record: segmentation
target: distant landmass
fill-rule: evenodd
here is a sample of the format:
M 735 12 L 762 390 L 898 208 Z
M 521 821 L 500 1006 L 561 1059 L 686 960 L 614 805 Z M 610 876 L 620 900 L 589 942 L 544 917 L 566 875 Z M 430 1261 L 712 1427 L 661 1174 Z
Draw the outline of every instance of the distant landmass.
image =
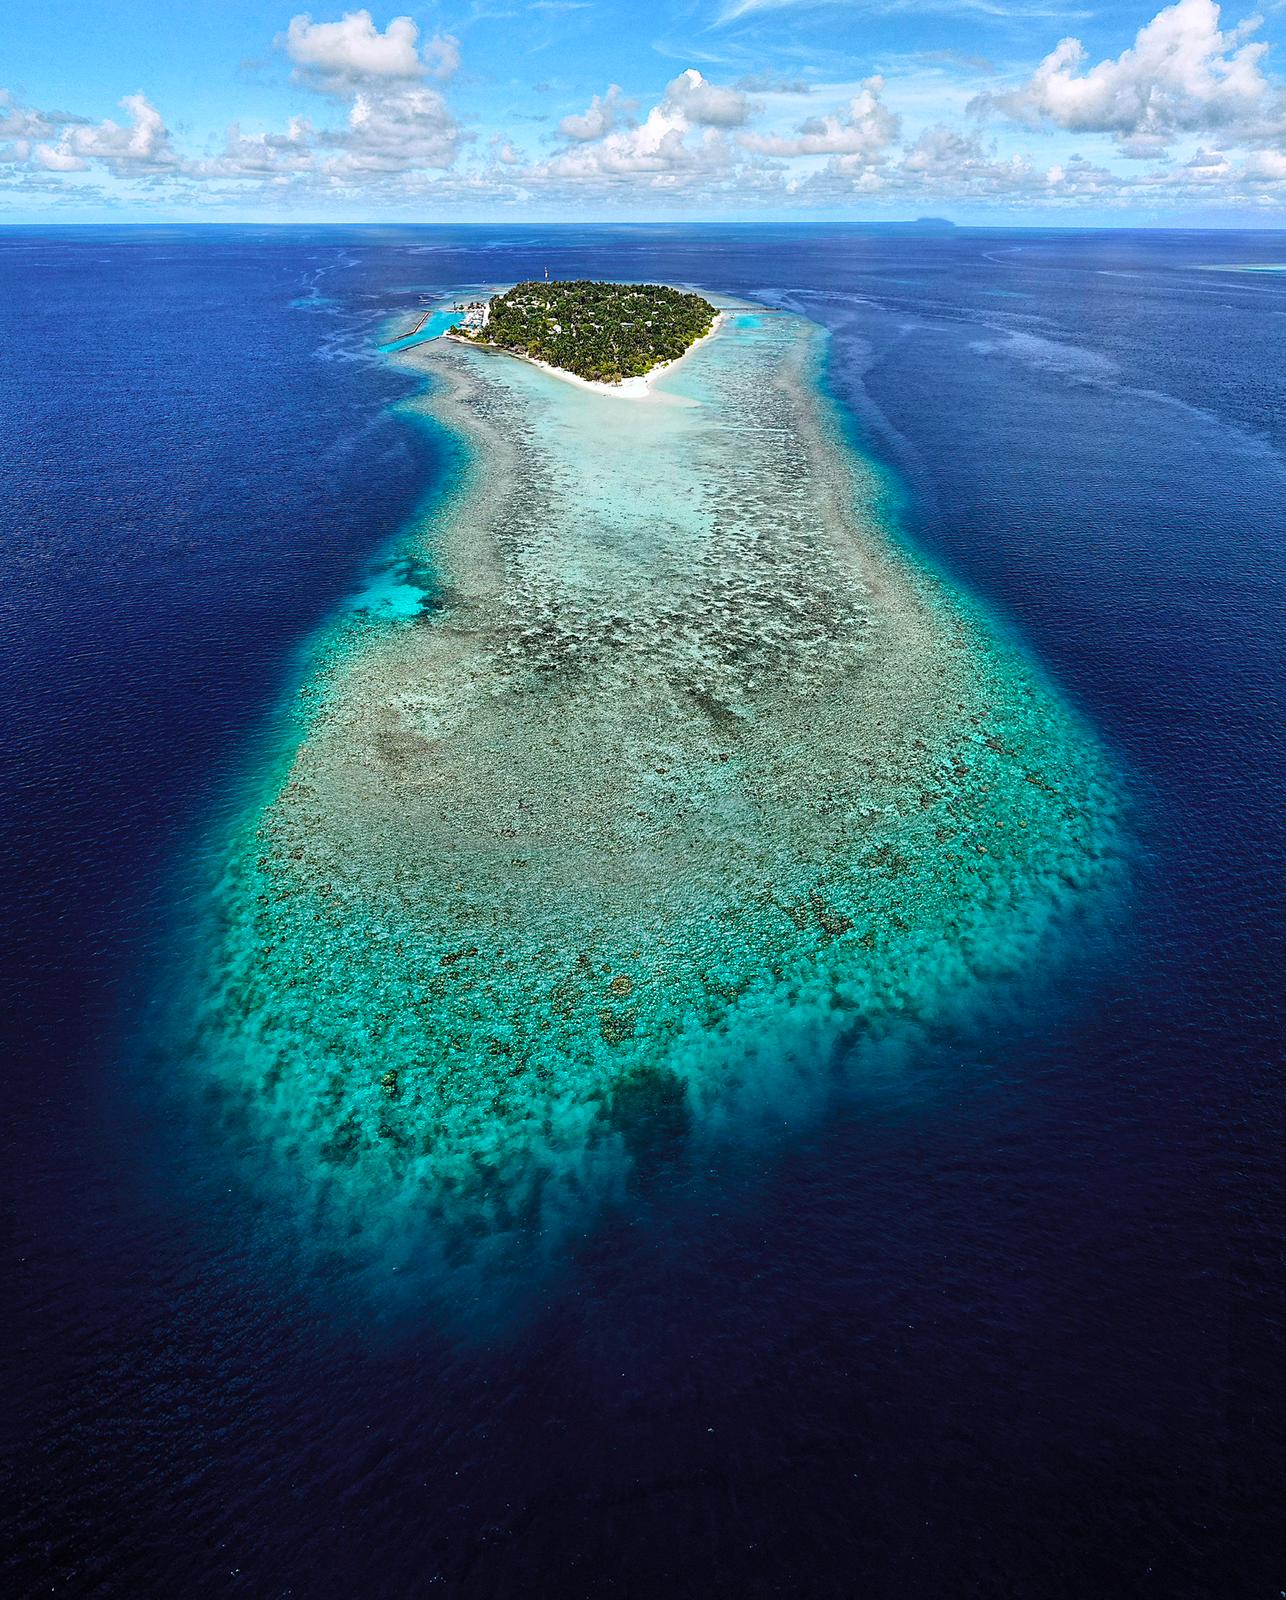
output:
M 718 313 L 702 296 L 661 285 L 578 281 L 525 281 L 473 310 L 458 333 L 471 340 L 539 360 L 590 381 L 613 384 L 645 375 L 658 366 L 680 358 L 691 345 L 711 331 Z

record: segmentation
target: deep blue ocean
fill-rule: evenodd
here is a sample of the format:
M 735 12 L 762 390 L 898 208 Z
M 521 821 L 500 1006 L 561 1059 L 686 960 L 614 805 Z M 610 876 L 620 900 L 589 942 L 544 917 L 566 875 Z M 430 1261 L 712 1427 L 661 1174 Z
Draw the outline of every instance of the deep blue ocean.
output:
M 1286 1592 L 1283 1427 L 1283 735 L 1286 681 L 1286 234 L 668 228 L 0 229 L 0 740 L 6 1468 L 0 1584 L 4 1596 L 495 1597 L 1254 1597 Z M 1031 1011 L 991 1037 L 944 1049 L 903 1092 L 838 1096 L 834 1111 L 725 1171 L 672 1175 L 672 1191 L 591 1231 L 536 1304 L 482 1332 L 446 1328 L 427 1308 L 384 1318 L 326 1302 L 262 1236 L 273 1222 L 200 1145 L 164 1125 L 146 1057 L 147 1012 L 182 870 L 235 788 L 319 624 L 363 586 L 446 469 L 433 433 L 397 411 L 416 381 L 376 352 L 389 319 L 460 285 L 502 284 L 549 275 L 656 279 L 793 307 L 832 330 L 829 381 L 863 445 L 903 487 L 905 536 L 1022 641 L 1114 754 L 1130 796 L 1135 875 L 1111 951 L 1033 979 Z

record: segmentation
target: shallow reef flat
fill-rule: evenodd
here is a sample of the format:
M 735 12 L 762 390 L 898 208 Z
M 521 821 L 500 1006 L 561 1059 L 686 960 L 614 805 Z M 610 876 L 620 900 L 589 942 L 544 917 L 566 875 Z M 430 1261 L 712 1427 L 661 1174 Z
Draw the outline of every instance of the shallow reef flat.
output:
M 431 379 L 419 404 L 462 443 L 460 477 L 413 534 L 438 586 L 413 618 L 336 621 L 299 698 L 297 747 L 227 841 L 197 985 L 182 1006 L 194 1070 L 219 1109 L 331 1240 L 459 1261 L 551 1248 L 655 1162 L 816 1101 L 840 1059 L 860 1073 L 864 1052 L 919 1038 L 985 1004 L 996 983 L 1055 959 L 1062 931 L 1108 892 L 1118 854 L 1116 786 L 1101 752 L 1036 672 L 880 525 L 881 478 L 849 445 L 823 389 L 824 335 L 803 319 L 730 308 L 716 336 L 661 385 L 671 403 L 618 405 L 509 358 L 441 341 L 407 356 Z

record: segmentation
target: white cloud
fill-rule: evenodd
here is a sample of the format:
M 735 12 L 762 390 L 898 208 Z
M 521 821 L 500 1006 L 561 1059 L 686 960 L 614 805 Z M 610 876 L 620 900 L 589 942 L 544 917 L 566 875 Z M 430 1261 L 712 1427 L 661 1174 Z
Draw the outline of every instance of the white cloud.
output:
M 128 175 L 171 168 L 179 164 L 163 119 L 141 91 L 124 97 L 119 105 L 130 114 L 130 122 L 124 126 L 108 118 L 95 126 L 77 121 L 64 126 L 55 143 L 38 143 L 34 150 L 34 160 L 43 170 L 61 172 L 86 170 L 91 164 L 99 163 L 118 175 Z
M 26 161 L 30 158 L 33 141 L 54 139 L 64 124 L 82 120 L 44 112 L 19 104 L 9 90 L 0 90 L 0 161 Z
M 423 86 L 409 86 L 392 95 L 357 94 L 350 109 L 346 131 L 325 138 L 342 149 L 343 155 L 333 170 L 340 172 L 399 172 L 415 167 L 445 169 L 453 164 L 459 144 L 459 130 L 442 96 L 436 91 Z
M 459 40 L 451 34 L 436 34 L 426 44 L 423 52 L 430 75 L 440 81 L 446 81 L 454 77 L 459 70 L 461 62 L 461 49 Z
M 1252 154 L 1243 165 L 1242 175 L 1252 181 L 1286 185 L 1286 151 L 1267 149 Z
M 973 105 L 976 110 L 998 110 L 1033 127 L 1048 124 L 1076 132 L 1113 133 L 1129 155 L 1152 156 L 1161 153 L 1177 134 L 1252 123 L 1270 101 L 1270 86 L 1260 67 L 1269 46 L 1246 40 L 1259 18 L 1226 32 L 1219 30 L 1220 7 L 1211 0 L 1179 0 L 1158 13 L 1138 33 L 1132 47 L 1087 69 L 1088 53 L 1079 39 L 1064 38 L 1020 88 L 1007 93 L 978 96 Z
M 596 97 L 583 117 L 565 119 L 559 130 L 575 141 L 572 147 L 528 170 L 527 176 L 535 185 L 612 186 L 629 182 L 665 191 L 688 186 L 698 177 L 731 171 L 733 151 L 723 130 L 744 121 L 751 111 L 750 103 L 742 93 L 711 84 L 696 69 L 689 69 L 670 82 L 660 100 L 641 122 L 621 126 L 616 112 L 626 104 L 614 98 L 615 85 L 605 97 Z M 597 125 L 605 130 L 596 136 Z
M 437 35 L 420 48 L 419 30 L 409 17 L 395 18 L 381 34 L 366 11 L 356 11 L 333 23 L 315 23 L 306 15 L 297 16 L 277 42 L 296 64 L 301 82 L 346 109 L 341 125 L 317 125 L 309 118 L 293 117 L 284 132 L 246 132 L 237 124 L 230 127 L 223 149 L 210 159 L 189 164 L 186 174 L 192 178 L 271 183 L 277 193 L 285 182 L 302 189 L 344 192 L 448 170 L 455 163 L 463 136 L 443 94 L 427 80 L 451 76 L 459 66 L 459 43 L 451 36 Z
M 1127 175 L 1076 153 L 1051 162 L 985 141 L 977 129 L 935 124 L 901 145 L 899 112 L 885 101 L 890 89 L 880 76 L 832 89 L 848 99 L 834 110 L 785 127 L 743 128 L 764 109 L 689 69 L 671 82 L 641 121 L 621 123 L 613 88 L 595 98 L 585 113 L 566 120 L 561 130 L 570 146 L 544 161 L 498 173 L 511 194 L 529 202 L 535 195 L 571 207 L 592 194 L 639 206 L 688 198 L 692 204 L 717 208 L 723 200 L 780 207 L 839 207 L 860 199 L 881 206 L 914 205 L 918 208 L 962 202 L 1027 211 L 1051 208 L 1072 211 L 1089 203 L 1103 209 L 1239 197 L 1241 202 L 1270 208 L 1286 202 L 1286 178 L 1268 158 L 1255 165 L 1224 156 L 1204 157 L 1181 168 L 1157 162 L 1142 127 L 1130 135 L 1135 155 L 1150 157 L 1147 172 Z M 1230 47 L 1234 53 L 1246 47 L 1238 37 Z M 769 104 L 796 97 L 769 95 Z
M 87 160 L 77 155 L 69 149 L 42 145 L 37 147 L 35 154 L 36 164 L 46 171 L 78 171 L 87 170 L 89 164 Z
M 213 160 L 199 164 L 195 171 L 201 177 L 258 177 L 275 179 L 312 170 L 314 163 L 313 149 L 314 129 L 307 119 L 293 118 L 284 134 L 266 133 L 244 136 L 238 123 L 229 127 L 223 152 Z
M 681 112 L 688 122 L 697 125 L 722 128 L 740 126 L 748 120 L 752 109 L 750 101 L 739 90 L 712 84 L 695 68 L 688 68 L 671 81 L 666 90 L 666 100 L 669 106 Z
M 1045 179 L 1025 156 L 998 157 L 976 134 L 964 133 L 945 126 L 936 126 L 924 131 L 905 152 L 900 163 L 900 176 L 923 189 L 938 194 L 1029 192 L 1035 186 L 1043 186 Z
M 419 29 L 409 15 L 394 18 L 383 33 L 378 30 L 369 11 L 363 9 L 345 14 L 340 21 L 315 23 L 307 13 L 296 15 L 279 41 L 297 67 L 329 76 L 357 80 L 372 78 L 396 79 L 420 77 L 424 68 L 417 49 Z
M 612 83 L 604 96 L 595 94 L 589 107 L 582 113 L 565 116 L 558 124 L 558 130 L 564 137 L 577 142 L 585 142 L 602 138 L 617 125 L 623 105 L 620 86 Z
M 285 133 L 244 134 L 238 125 L 230 127 L 223 151 L 210 161 L 193 164 L 189 171 L 194 177 L 255 178 L 313 178 L 324 187 L 347 188 L 420 172 L 445 171 L 454 165 L 462 138 L 457 125 L 441 94 L 426 85 L 401 85 L 395 93 L 373 95 L 361 90 L 353 98 L 343 126 L 317 128 L 309 119 L 293 118 Z
M 348 104 L 344 127 L 309 132 L 308 142 L 319 158 L 304 162 L 297 139 L 266 136 L 246 142 L 238 132 L 223 160 L 233 161 L 239 149 L 253 162 L 275 156 L 282 171 L 310 170 L 331 183 L 345 184 L 420 169 L 445 170 L 455 163 L 461 132 L 442 94 L 425 80 L 447 80 L 458 71 L 461 59 L 459 41 L 449 34 L 437 34 L 420 45 L 420 29 L 410 16 L 395 17 L 381 33 L 368 10 L 349 11 L 338 22 L 314 22 L 307 13 L 295 16 L 277 41 L 294 63 L 301 79 L 319 92 Z
M 727 144 L 713 129 L 691 142 L 688 138 L 692 128 L 682 113 L 664 103 L 653 108 L 640 126 L 616 131 L 599 141 L 582 144 L 555 157 L 537 171 L 564 179 L 585 180 L 632 178 L 671 178 L 683 173 L 727 163 Z
M 596 96 L 585 113 L 563 119 L 558 130 L 573 143 L 570 148 L 526 170 L 524 178 L 539 187 L 612 187 L 631 183 L 663 192 L 693 187 L 699 178 L 721 178 L 734 172 L 734 152 L 724 130 L 744 123 L 753 113 L 753 104 L 742 92 L 709 82 L 698 70 L 690 68 L 674 78 L 641 123 L 622 124 L 621 113 L 633 104 L 621 99 L 619 87 L 613 84 L 604 96 Z
M 883 78 L 875 76 L 864 81 L 858 94 L 851 99 L 846 107 L 828 116 L 808 118 L 790 135 L 743 135 L 741 142 L 746 149 L 778 157 L 841 155 L 859 157 L 866 162 L 878 161 L 898 136 L 901 120 L 882 103 Z
M 314 22 L 307 13 L 296 15 L 278 41 L 303 77 L 339 93 L 356 84 L 394 83 L 422 79 L 426 74 L 443 81 L 452 77 L 460 69 L 460 41 L 450 34 L 436 34 L 419 47 L 419 28 L 410 16 L 395 17 L 381 33 L 367 9 L 346 13 L 339 22 Z

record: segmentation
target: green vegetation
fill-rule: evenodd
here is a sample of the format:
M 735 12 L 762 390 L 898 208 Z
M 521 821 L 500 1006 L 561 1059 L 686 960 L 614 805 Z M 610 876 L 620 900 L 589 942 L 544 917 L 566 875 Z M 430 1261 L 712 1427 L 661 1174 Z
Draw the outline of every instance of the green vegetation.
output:
M 716 309 L 701 296 L 658 285 L 618 284 L 578 280 L 549 282 L 527 281 L 491 299 L 488 325 L 469 334 L 474 340 L 546 362 L 590 380 L 611 383 L 646 374 L 659 364 L 676 359 L 713 327 Z

